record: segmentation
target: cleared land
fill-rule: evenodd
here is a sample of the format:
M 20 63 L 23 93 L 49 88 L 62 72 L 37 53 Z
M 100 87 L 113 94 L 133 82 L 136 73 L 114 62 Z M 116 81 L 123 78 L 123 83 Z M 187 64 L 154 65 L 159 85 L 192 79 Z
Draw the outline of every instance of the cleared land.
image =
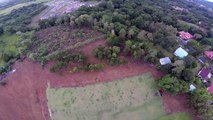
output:
M 105 36 L 103 33 L 89 29 L 90 28 L 72 28 L 69 26 L 64 26 L 60 25 L 62 26 L 57 26 L 48 28 L 40 31 L 34 34 L 37 36 L 37 41 L 35 41 L 33 47 L 32 46 L 32 51 L 36 53 L 41 52 L 46 52 L 49 54 L 46 56 L 59 52 L 57 51 L 69 50 L 77 48 L 85 45 L 86 44 L 105 38 Z
M 48 105 L 52 112 L 52 120 L 69 120 L 70 118 L 73 120 L 122 120 L 126 119 L 141 120 L 155 120 L 160 117 L 164 115 L 163 105 L 154 81 L 150 74 L 144 74 L 144 75 L 127 78 L 121 80 L 108 83 L 92 85 L 83 87 L 75 88 L 58 88 L 60 89 L 48 88 L 47 91 Z
M 34 17 L 33 18 L 31 24 L 29 26 L 33 27 L 37 27 L 38 25 L 39 20 L 47 19 L 53 17 L 59 16 L 65 14 L 63 13 L 68 13 L 76 11 L 78 9 L 83 6 L 91 7 L 96 5 L 100 2 L 93 1 L 87 2 L 82 2 L 74 0 L 53 0 L 49 2 L 45 5 L 48 5 L 48 8 L 39 14 Z
M 44 2 L 47 2 L 51 0 L 34 0 L 36 1 L 29 2 L 18 4 L 8 8 L 1 10 L 0 11 L 0 16 L 9 14 L 10 12 L 16 9 L 18 9 L 22 7 L 31 5 L 32 4 L 36 4 Z

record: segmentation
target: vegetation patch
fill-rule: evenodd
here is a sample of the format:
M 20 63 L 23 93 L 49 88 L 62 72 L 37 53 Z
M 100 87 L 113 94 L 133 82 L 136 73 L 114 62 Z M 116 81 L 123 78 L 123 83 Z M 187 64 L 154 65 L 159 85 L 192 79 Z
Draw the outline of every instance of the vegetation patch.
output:
M 160 120 L 192 120 L 192 118 L 189 114 L 185 113 L 175 113 L 173 114 L 168 116 L 164 116 L 159 119 Z
M 145 75 L 136 76 L 128 78 L 125 78 L 121 80 L 107 83 L 92 85 L 84 87 L 74 88 L 48 88 L 47 91 L 48 106 L 51 111 L 52 115 L 52 120 L 68 120 L 71 118 L 74 120 L 82 119 L 93 120 L 107 119 L 114 120 L 130 119 L 139 120 L 155 120 L 159 118 L 164 115 L 163 107 L 162 102 L 157 89 L 155 82 L 150 74 L 143 74 Z
M 64 25 L 53 27 L 46 29 L 42 30 L 36 33 L 35 32 L 36 38 L 31 48 L 31 52 L 30 57 L 31 58 L 35 60 L 40 62 L 50 59 L 58 54 L 60 54 L 60 52 L 69 51 L 74 49 L 85 45 L 96 40 L 98 40 L 105 37 L 106 36 L 101 33 L 87 28 L 73 28 L 68 25 L 67 26 Z
M 13 10 L 23 8 L 21 7 L 28 6 L 34 4 L 38 4 L 43 2 L 47 2 L 50 0 L 35 0 L 33 1 L 29 2 L 31 1 L 20 3 L 21 4 L 17 4 L 13 6 L 9 7 L 5 9 L 0 10 L 0 16 L 10 14 Z

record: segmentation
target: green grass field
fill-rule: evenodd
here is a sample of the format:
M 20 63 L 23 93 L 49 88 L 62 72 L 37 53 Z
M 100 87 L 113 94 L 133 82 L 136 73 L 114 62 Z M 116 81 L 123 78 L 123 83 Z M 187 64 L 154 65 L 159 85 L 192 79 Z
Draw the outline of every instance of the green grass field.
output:
M 159 119 L 160 120 L 192 120 L 192 119 L 191 115 L 190 115 L 186 113 L 175 113 L 169 116 L 164 116 Z
M 44 2 L 47 2 L 51 0 L 35 0 L 37 1 L 28 2 L 15 5 L 11 7 L 7 8 L 3 10 L 0 10 L 0 16 L 3 15 L 7 15 L 8 14 L 13 10 L 18 9 L 22 7 L 31 5 L 32 4 L 36 4 Z
M 86 86 L 87 87 L 69 88 L 61 88 L 57 89 L 49 88 L 47 90 L 48 106 L 51 111 L 52 120 L 71 120 L 69 119 L 76 120 L 156 120 L 165 115 L 163 107 L 161 97 L 157 95 L 159 94 L 152 76 L 149 74 L 143 74 L 145 75 L 130 77 L 131 78 L 126 78 L 112 82 Z
M 5 35 L 1 35 L 0 38 L 0 54 L 2 54 L 4 52 L 11 52 L 15 54 L 18 54 L 18 50 L 16 46 L 16 45 L 20 40 L 20 36 L 15 34 L 10 35 L 8 34 L 3 34 Z M 0 67 L 4 66 L 6 64 L 5 62 L 1 60 L 1 57 L 0 60 Z

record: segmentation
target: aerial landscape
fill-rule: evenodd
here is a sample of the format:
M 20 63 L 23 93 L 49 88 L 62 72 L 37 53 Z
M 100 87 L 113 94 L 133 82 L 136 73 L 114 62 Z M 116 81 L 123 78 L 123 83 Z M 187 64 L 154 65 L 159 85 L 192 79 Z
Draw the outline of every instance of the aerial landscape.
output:
M 213 1 L 209 0 L 0 0 L 0 120 L 213 120 Z

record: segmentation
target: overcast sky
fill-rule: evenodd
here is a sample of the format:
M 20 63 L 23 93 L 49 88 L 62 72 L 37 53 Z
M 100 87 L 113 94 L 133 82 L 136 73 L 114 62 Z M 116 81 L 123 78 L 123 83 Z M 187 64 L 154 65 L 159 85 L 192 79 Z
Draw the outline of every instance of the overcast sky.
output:
M 213 2 L 213 0 L 206 0 L 212 2 Z

